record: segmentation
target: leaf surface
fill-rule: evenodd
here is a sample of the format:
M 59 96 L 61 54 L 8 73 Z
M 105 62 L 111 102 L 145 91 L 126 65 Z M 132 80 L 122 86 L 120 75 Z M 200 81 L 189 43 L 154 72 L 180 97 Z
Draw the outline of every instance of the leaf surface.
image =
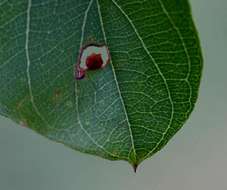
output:
M 161 149 L 182 126 L 188 118 L 196 102 L 202 69 L 202 58 L 198 39 L 187 0 L 70 0 L 66 1 L 50 0 L 0 0 L 0 114 L 10 118 L 18 123 L 22 124 L 53 140 L 64 144 L 79 151 L 96 155 L 112 160 L 126 160 L 132 164 L 137 165 Z M 81 48 L 89 43 L 104 44 L 108 46 L 111 56 L 111 62 L 106 68 L 88 72 L 83 80 L 75 80 L 75 67 Z

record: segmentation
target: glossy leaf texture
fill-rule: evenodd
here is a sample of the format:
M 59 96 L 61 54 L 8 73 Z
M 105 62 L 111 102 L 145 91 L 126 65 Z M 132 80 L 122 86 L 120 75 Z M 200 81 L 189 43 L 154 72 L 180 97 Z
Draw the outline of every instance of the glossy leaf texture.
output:
M 188 118 L 193 108 L 197 98 L 201 75 L 202 65 L 202 57 L 197 33 L 192 20 L 191 11 L 187 0 L 69 0 L 65 1 L 57 0 L 0 0 L 0 113 L 5 116 L 55 141 L 60 142 L 76 150 L 113 160 L 125 160 L 133 165 L 137 165 L 161 149 L 182 126 Z M 75 80 L 75 67 L 81 48 L 90 43 L 107 45 L 111 55 L 111 61 L 105 68 L 87 72 L 85 78 L 81 80 Z

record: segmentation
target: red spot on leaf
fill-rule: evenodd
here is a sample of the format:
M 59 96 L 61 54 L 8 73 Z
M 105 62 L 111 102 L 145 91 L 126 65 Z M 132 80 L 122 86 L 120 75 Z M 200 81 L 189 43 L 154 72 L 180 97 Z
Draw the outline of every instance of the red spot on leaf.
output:
M 77 65 L 76 72 L 76 79 L 79 80 L 83 79 L 85 76 L 85 70 L 79 67 L 81 66 Z
M 102 59 L 101 54 L 93 54 L 95 53 L 91 54 L 91 55 L 87 57 L 86 62 L 86 66 L 87 64 L 88 69 L 93 70 L 95 70 L 101 68 L 103 64 L 103 60 Z
M 104 45 L 92 44 L 88 45 L 87 45 L 81 48 L 77 63 L 75 69 L 75 76 L 77 80 L 83 79 L 85 76 L 87 70 L 95 70 L 103 68 L 110 62 L 110 53 L 108 47 Z

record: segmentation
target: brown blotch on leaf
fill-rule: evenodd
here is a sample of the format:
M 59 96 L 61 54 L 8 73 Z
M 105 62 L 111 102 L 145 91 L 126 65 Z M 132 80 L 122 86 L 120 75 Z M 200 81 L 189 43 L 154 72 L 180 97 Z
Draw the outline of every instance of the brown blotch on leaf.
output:
M 54 103 L 57 103 L 61 97 L 62 93 L 60 89 L 56 89 L 54 92 L 53 97 L 53 99 L 52 99 Z

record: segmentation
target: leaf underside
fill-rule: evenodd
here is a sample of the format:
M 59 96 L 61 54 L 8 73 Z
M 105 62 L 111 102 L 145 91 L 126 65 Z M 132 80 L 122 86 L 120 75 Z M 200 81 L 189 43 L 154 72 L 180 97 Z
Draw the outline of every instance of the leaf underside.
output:
M 62 143 L 79 151 L 96 155 L 112 160 L 126 160 L 132 164 L 137 165 L 161 149 L 182 126 L 189 116 L 196 102 L 202 69 L 202 58 L 198 39 L 187 0 L 70 0 L 66 1 L 50 0 L 0 0 L 0 114 L 10 118 L 16 122 L 28 127 L 51 139 Z M 111 56 L 111 63 L 103 69 L 87 72 L 84 80 L 75 80 L 74 71 L 81 47 L 90 43 L 104 44 L 108 46 Z

